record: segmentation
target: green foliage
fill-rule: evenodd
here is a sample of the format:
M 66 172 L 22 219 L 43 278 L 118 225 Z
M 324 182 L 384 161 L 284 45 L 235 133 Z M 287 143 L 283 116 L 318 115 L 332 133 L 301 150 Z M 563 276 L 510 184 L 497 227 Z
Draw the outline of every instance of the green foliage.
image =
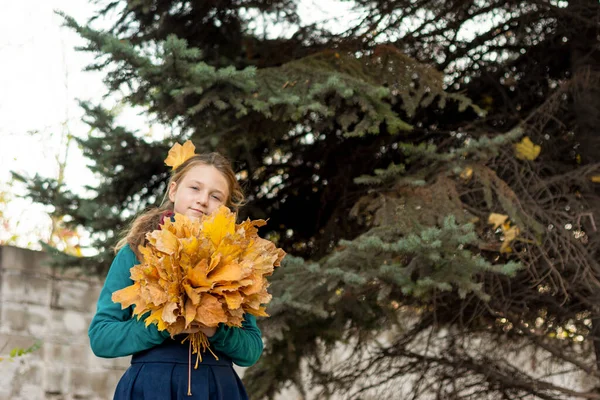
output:
M 385 262 L 379 268 L 383 280 L 399 286 L 402 293 L 419 297 L 428 297 L 436 290 L 447 291 L 457 289 L 461 298 L 472 292 L 487 302 L 490 296 L 483 292 L 482 284 L 478 279 L 478 275 L 488 272 L 494 272 L 511 276 L 522 266 L 511 261 L 506 264 L 493 265 L 482 257 L 474 254 L 464 246 L 476 244 L 478 239 L 472 224 L 457 225 L 454 216 L 447 216 L 441 227 L 426 227 L 418 234 L 412 234 L 405 236 L 394 242 L 386 242 L 375 236 L 364 236 L 352 242 L 342 242 L 347 248 L 366 254 L 378 254 L 384 252 L 387 256 Z M 392 261 L 394 260 L 407 260 L 406 265 Z
M 10 351 L 8 361 L 14 361 L 15 358 L 18 357 L 35 352 L 37 350 L 42 346 L 41 341 L 37 340 L 34 344 L 27 348 L 23 348 L 17 347 L 14 348 Z M 0 361 L 4 361 L 5 359 L 4 357 L 0 357 Z

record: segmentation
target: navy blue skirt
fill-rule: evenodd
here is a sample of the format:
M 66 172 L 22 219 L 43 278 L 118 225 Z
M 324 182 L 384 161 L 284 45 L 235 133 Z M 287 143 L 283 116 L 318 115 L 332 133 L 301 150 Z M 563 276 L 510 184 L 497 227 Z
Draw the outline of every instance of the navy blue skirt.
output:
M 198 368 L 194 369 L 196 361 L 196 354 L 192 354 L 191 377 L 191 396 L 188 396 L 188 357 L 189 347 L 188 342 L 180 344 L 185 335 L 174 339 L 168 339 L 162 344 L 151 349 L 133 355 L 130 366 L 120 380 L 115 391 L 114 400 L 176 400 L 183 399 L 206 400 L 248 400 L 248 396 L 239 377 L 233 368 L 231 360 L 220 353 L 216 353 L 219 359 L 215 359 L 209 350 L 202 354 L 202 361 L 198 363 Z

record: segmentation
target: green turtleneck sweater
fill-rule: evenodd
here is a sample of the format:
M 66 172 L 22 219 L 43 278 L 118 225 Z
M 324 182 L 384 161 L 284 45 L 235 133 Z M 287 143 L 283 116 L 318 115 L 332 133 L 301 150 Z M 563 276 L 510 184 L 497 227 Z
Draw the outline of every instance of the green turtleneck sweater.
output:
M 134 284 L 130 277 L 130 268 L 139 263 L 132 249 L 127 245 L 118 252 L 111 266 L 98 300 L 96 313 L 92 320 L 88 331 L 91 347 L 95 355 L 99 357 L 110 358 L 126 356 L 148 349 L 160 344 L 171 336 L 167 331 L 158 331 L 156 325 L 152 324 L 146 327 L 143 319 L 132 318 L 133 306 L 121 310 L 121 304 L 113 302 L 111 298 L 114 292 Z M 256 324 L 255 317 L 246 313 L 242 328 L 229 327 L 221 323 L 213 336 L 209 338 L 211 348 L 229 357 L 235 364 L 245 367 L 255 364 L 262 353 L 263 345 L 260 331 Z

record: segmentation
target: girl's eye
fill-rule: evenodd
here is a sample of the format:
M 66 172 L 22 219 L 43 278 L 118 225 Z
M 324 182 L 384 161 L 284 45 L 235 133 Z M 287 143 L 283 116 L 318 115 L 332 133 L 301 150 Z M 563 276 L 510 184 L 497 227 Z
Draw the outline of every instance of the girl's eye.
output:
M 196 191 L 200 189 L 199 188 L 195 186 L 192 186 L 191 189 L 196 190 Z
M 219 196 L 213 195 L 212 197 L 218 201 L 222 201 L 221 200 Z

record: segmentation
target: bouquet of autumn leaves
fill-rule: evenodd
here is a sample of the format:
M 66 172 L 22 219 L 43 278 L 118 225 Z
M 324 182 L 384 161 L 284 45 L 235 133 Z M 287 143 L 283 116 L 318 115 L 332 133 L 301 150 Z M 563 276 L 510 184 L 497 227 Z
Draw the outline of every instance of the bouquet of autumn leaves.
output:
M 139 319 L 146 313 L 151 312 L 145 319 L 146 327 L 155 322 L 159 330 L 166 330 L 173 336 L 181 333 L 193 324 L 200 324 L 207 327 L 215 327 L 220 323 L 241 328 L 244 312 L 259 316 L 266 316 L 265 307 L 273 297 L 267 292 L 268 283 L 266 277 L 272 274 L 285 255 L 284 251 L 268 240 L 259 237 L 257 228 L 266 224 L 264 220 L 247 220 L 240 224 L 235 224 L 235 214 L 223 205 L 216 212 L 201 219 L 192 219 L 176 213 L 172 222 L 168 217 L 160 228 L 147 234 L 147 245 L 138 247 L 142 257 L 141 264 L 132 267 L 130 271 L 134 284 L 113 293 L 112 300 L 121 304 L 123 308 L 134 305 L 133 314 Z M 187 336 L 185 340 L 190 339 L 191 348 L 201 359 L 200 350 L 210 349 L 206 336 L 201 332 Z

